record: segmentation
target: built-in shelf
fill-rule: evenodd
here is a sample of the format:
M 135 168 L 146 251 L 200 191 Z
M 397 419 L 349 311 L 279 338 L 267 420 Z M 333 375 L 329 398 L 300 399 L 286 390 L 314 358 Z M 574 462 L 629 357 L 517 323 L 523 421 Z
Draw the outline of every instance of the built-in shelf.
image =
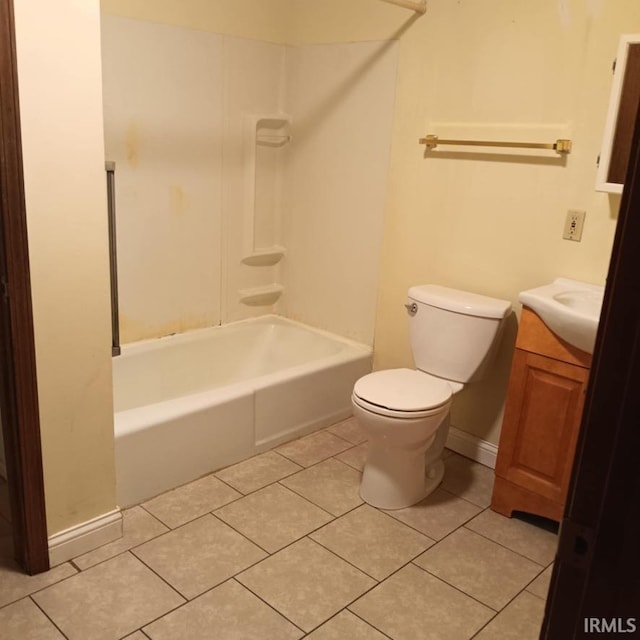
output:
M 291 141 L 291 135 L 287 134 L 256 134 L 256 144 L 264 146 L 268 146 L 279 147 L 284 145 Z
M 239 290 L 239 299 L 241 303 L 250 306 L 269 306 L 274 304 L 281 296 L 284 290 L 282 285 L 274 283 L 269 285 L 258 287 L 243 289 Z
M 245 156 L 244 160 L 245 182 L 243 238 L 243 263 L 252 266 L 273 266 L 284 256 L 284 248 L 278 244 L 277 233 L 271 242 L 276 241 L 272 246 L 260 246 L 260 240 L 256 238 L 256 215 L 264 215 L 264 207 L 261 214 L 258 210 L 265 205 L 259 197 L 256 203 L 256 191 L 259 177 L 275 181 L 274 193 L 278 194 L 277 182 L 280 178 L 278 166 L 281 161 L 279 148 L 287 145 L 291 140 L 291 117 L 286 114 L 263 114 L 245 116 Z M 272 202 L 270 214 L 272 227 L 277 229 L 280 212 L 280 198 L 277 194 Z M 269 163 L 275 163 L 265 171 L 264 164 L 258 165 L 258 147 L 272 147 L 273 157 L 268 149 L 263 149 L 261 154 L 268 153 L 268 156 L 262 156 L 262 164 L 267 157 Z M 258 176 L 258 172 L 263 172 Z
M 246 265 L 259 267 L 266 266 L 273 266 L 282 260 L 286 253 L 286 249 L 281 246 L 274 246 L 272 247 L 258 250 L 246 256 L 242 259 L 242 263 Z

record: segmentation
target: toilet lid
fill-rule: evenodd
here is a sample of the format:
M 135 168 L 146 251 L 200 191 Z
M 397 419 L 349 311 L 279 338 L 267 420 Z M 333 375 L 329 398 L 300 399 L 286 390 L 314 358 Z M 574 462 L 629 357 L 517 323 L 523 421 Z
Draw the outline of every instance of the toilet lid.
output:
M 447 382 L 420 371 L 408 369 L 392 369 L 371 373 L 359 379 L 354 386 L 354 395 L 372 404 L 398 411 L 415 412 L 436 408 L 448 402 L 452 395 L 452 388 Z

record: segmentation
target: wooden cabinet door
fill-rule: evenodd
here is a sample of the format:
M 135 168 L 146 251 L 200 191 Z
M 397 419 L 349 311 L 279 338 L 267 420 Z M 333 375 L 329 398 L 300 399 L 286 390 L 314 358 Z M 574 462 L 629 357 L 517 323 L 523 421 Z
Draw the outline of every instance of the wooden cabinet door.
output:
M 520 349 L 516 349 L 513 362 L 498 457 L 496 465 L 496 474 L 511 483 L 560 505 L 565 502 L 583 407 L 588 369 L 528 352 Z

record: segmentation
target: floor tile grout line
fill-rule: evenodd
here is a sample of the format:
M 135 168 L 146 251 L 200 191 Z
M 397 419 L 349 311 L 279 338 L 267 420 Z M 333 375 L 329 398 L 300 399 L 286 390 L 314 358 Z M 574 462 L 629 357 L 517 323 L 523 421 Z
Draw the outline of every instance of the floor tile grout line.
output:
M 304 538 L 304 537 L 308 537 L 313 533 L 333 522 L 342 517 L 348 513 L 363 506 L 362 504 L 361 504 L 340 516 L 333 516 L 333 514 L 327 514 L 333 517 L 331 521 L 320 526 L 297 539 L 293 541 L 284 547 L 274 552 L 270 552 L 263 548 L 252 540 L 246 536 L 243 535 L 243 534 L 232 527 L 231 528 L 243 537 L 253 544 L 264 550 L 265 553 L 267 553 L 267 557 L 269 557 L 280 551 Z M 170 530 L 152 538 L 135 546 L 123 551 L 120 553 L 115 555 L 110 558 L 104 560 L 99 563 L 97 563 L 91 567 L 88 567 L 85 571 L 90 568 L 92 568 L 97 565 L 107 561 L 130 551 L 133 553 L 131 554 L 146 565 L 144 566 L 148 566 L 133 552 L 133 550 L 145 543 L 158 538 L 171 532 L 176 530 L 181 527 L 177 527 L 176 529 L 170 529 Z M 352 566 L 366 575 L 370 575 L 364 571 L 360 568 L 355 565 L 354 565 L 337 554 L 329 549 L 326 549 L 330 552 L 337 557 L 346 562 Z M 441 539 L 435 542 L 433 546 L 434 546 L 448 537 L 455 531 L 463 527 L 464 527 L 464 525 L 460 525 L 455 529 Z M 247 570 L 256 564 L 267 558 L 263 558 L 262 560 L 258 561 L 252 565 L 243 569 L 243 570 L 239 572 L 233 576 L 231 577 L 234 577 Z M 183 594 L 176 590 L 175 587 L 162 578 L 162 576 L 157 576 L 159 577 L 165 582 L 175 591 L 181 595 L 181 597 L 185 597 L 186 598 Z M 78 572 L 59 581 L 57 582 L 61 582 L 78 574 L 82 572 L 83 571 L 78 571 Z M 403 566 L 405 566 L 410 563 L 416 558 L 424 553 L 424 551 L 423 551 L 418 554 L 411 560 Z M 380 583 L 387 579 L 394 574 L 391 574 L 379 582 L 378 579 L 371 576 L 370 577 Z M 536 577 L 532 579 L 529 584 L 520 591 L 522 591 L 526 590 L 529 585 L 539 576 L 541 572 Z M 326 548 L 321 543 L 317 541 L 312 538 L 309 538 L 324 548 Z M 392 516 L 388 516 L 384 511 L 380 510 L 377 510 L 382 513 L 383 513 L 389 517 L 393 517 Z M 159 575 L 150 567 L 151 572 L 152 570 L 155 575 Z M 500 544 L 488 538 L 486 538 L 493 542 L 497 544 Z M 405 526 L 410 526 L 408 525 L 407 525 L 401 521 L 398 521 L 402 524 L 405 524 Z M 506 549 L 513 552 L 510 548 L 509 550 L 508 547 L 503 547 Z M 34 594 L 41 590 L 36 590 L 38 591 L 33 592 Z M 544 569 L 546 568 L 542 567 L 542 571 L 546 570 Z M 187 602 L 192 601 L 187 598 Z M 223 522 L 220 518 L 216 518 L 219 520 Z M 216 515 L 211 512 L 210 513 L 215 516 Z M 224 523 L 228 526 L 231 526 L 227 524 L 229 523 Z M 424 533 L 420 532 L 422 535 L 424 535 Z M 43 589 L 47 588 L 48 587 L 43 587 Z M 394 518 L 394 520 L 396 520 L 397 521 L 398 520 Z M 443 580 L 443 582 L 445 582 L 446 583 L 447 582 Z M 28 594 L 29 596 L 33 594 Z M 52 585 L 47 585 L 50 586 L 54 586 Z M 162 523 L 165 527 L 164 523 Z M 58 583 L 54 583 L 52 584 L 56 584 Z M 464 595 L 468 595 L 470 594 L 466 594 Z M 427 537 L 428 539 L 428 536 L 424 536 Z M 422 570 L 422 567 L 418 567 L 421 568 Z M 534 595 L 535 597 L 535 594 L 531 594 Z M 215 588 L 215 586 L 214 587 L 211 588 Z M 218 507 L 221 508 L 223 507 Z M 187 524 L 189 523 L 184 523 Z M 180 525 L 183 526 L 185 525 Z M 413 527 L 408 527 L 411 528 Z M 482 534 L 477 534 L 480 535 Z M 499 545 L 502 546 L 504 545 Z M 533 563 L 536 564 L 538 563 Z M 452 586 L 454 585 L 449 585 Z M 466 592 L 461 592 L 464 593 Z M 4 605 L 7 606 L 9 605 Z
M 165 535 L 202 517 L 208 514 L 213 514 L 215 511 L 240 500 L 259 491 L 275 484 L 279 484 L 283 487 L 294 493 L 300 497 L 303 498 L 315 506 L 335 517 L 340 517 L 333 514 L 303 495 L 281 483 L 281 481 L 286 479 L 289 477 L 318 465 L 335 456 L 331 456 L 330 458 L 326 458 L 306 467 L 302 467 L 298 470 L 286 475 L 255 490 L 246 494 L 243 494 L 232 486 L 215 476 L 216 471 L 206 475 L 191 482 L 195 482 L 210 475 L 215 477 L 222 482 L 234 490 L 240 492 L 240 496 L 231 500 L 197 516 L 174 527 L 172 527 L 163 521 L 146 507 L 144 505 L 151 500 L 155 499 L 155 497 L 127 508 L 128 509 L 136 508 L 136 506 L 141 508 L 147 513 L 156 519 L 159 523 L 168 528 L 168 531 L 162 533 L 157 536 Z M 338 460 L 335 460 L 348 467 L 349 465 Z M 187 483 L 178 488 L 186 486 L 191 483 Z M 176 489 L 165 492 L 167 494 Z M 156 497 L 165 494 L 163 493 Z
M 249 491 L 245 493 L 238 488 L 233 486 L 227 481 L 223 480 L 217 476 L 216 477 L 222 481 L 235 490 L 243 494 L 242 498 L 252 495 L 257 492 L 280 481 L 298 473 L 305 470 L 305 467 L 301 467 L 294 462 L 283 456 L 279 456 L 291 463 L 296 464 L 299 468 L 283 475 L 276 479 Z M 214 472 L 214 476 L 217 472 Z M 248 462 L 251 458 L 247 460 Z
M 167 525 L 145 509 L 145 512 L 152 517 L 163 526 L 167 528 L 167 531 L 164 531 L 152 537 L 126 548 L 115 554 L 99 561 L 83 569 L 78 568 L 78 573 L 82 573 L 116 558 L 126 553 L 131 552 L 148 543 L 168 535 L 173 532 L 206 516 L 211 514 L 211 512 L 207 512 L 200 515 L 195 518 L 180 525 L 173 529 L 167 526 Z M 75 561 L 83 556 L 96 551 L 112 543 L 107 543 L 96 548 L 92 551 L 73 558 L 68 562 L 76 568 Z M 133 554 L 137 558 L 137 554 Z M 122 538 L 117 539 L 121 540 Z
M 150 516 L 156 521 L 164 527 L 169 530 L 164 532 L 158 535 L 162 535 L 171 531 L 172 529 L 157 516 L 145 507 L 143 503 L 134 506 L 137 506 Z M 131 507 L 134 508 L 136 507 Z
M 367 440 L 366 438 L 362 441 L 355 443 L 343 436 L 331 430 L 338 425 L 342 424 L 347 421 L 343 421 L 335 424 L 336 425 L 331 425 L 325 428 L 324 431 L 330 433 L 335 436 L 354 446 L 358 446 Z
M 184 526 L 193 522 L 209 514 L 214 515 L 215 511 L 240 500 L 245 497 L 249 495 L 274 484 L 280 484 L 280 481 L 286 479 L 286 478 L 306 470 L 323 462 L 329 458 L 327 458 L 307 467 L 301 467 L 301 468 L 266 485 L 254 491 L 247 494 L 243 494 L 233 487 L 216 476 L 215 475 L 216 471 L 196 479 L 177 488 L 185 487 L 194 482 L 200 480 L 209 476 L 213 476 L 228 486 L 241 494 L 240 496 L 228 502 L 218 506 L 214 508 L 180 524 L 174 527 L 169 526 L 166 522 L 162 521 L 159 517 L 149 510 L 144 504 L 155 498 L 152 498 L 141 503 L 127 507 L 127 510 L 137 507 L 141 508 L 146 513 L 152 517 L 159 523 L 163 526 L 167 528 L 167 530 L 153 537 L 138 544 L 128 548 L 117 554 L 88 567 L 84 569 L 80 569 L 74 562 L 73 565 L 79 572 L 85 571 L 91 568 L 116 557 L 128 551 L 131 551 L 141 546 L 146 543 L 168 534 L 179 529 Z M 319 505 L 310 500 L 305 496 L 298 493 L 292 489 L 281 484 L 280 486 L 291 491 L 311 504 L 320 509 L 329 515 L 334 519 L 340 517 L 329 512 L 325 509 Z M 171 491 L 175 491 L 176 489 L 172 489 L 163 493 L 158 496 L 170 493 Z M 77 556 L 69 561 L 72 562 L 82 556 Z M 245 536 L 249 541 L 254 542 Z M 223 522 L 224 522 L 221 518 L 217 518 Z M 265 552 L 269 553 L 269 552 L 263 549 Z M 344 515 L 349 512 L 345 512 L 345 514 L 340 515 Z M 242 535 L 240 531 L 237 532 Z M 262 455 L 261 453 L 256 455 Z M 106 546 L 105 544 L 100 546 Z M 80 555 L 86 555 L 85 553 Z
M 240 494 L 239 497 L 233 499 L 231 502 L 238 500 L 245 496 L 245 494 L 237 489 L 221 478 L 216 475 L 217 471 L 213 471 L 203 477 L 208 478 L 213 478 L 217 480 L 235 492 Z
M 457 588 L 447 583 L 440 578 L 423 569 L 414 563 L 414 561 L 420 554 L 419 554 L 411 560 L 405 563 L 390 574 L 385 578 L 362 594 L 355 600 L 344 607 L 351 613 L 359 617 L 365 622 L 377 630 L 380 630 L 365 618 L 363 618 L 350 608 L 354 604 L 359 600 L 363 598 L 370 592 L 383 585 L 394 576 L 410 565 L 425 572 L 441 582 L 479 603 L 484 607 L 494 612 L 494 614 L 489 621 L 493 619 L 498 613 L 488 606 Z M 387 634 L 381 631 L 385 637 Z
M 223 580 L 209 587 L 202 592 L 190 598 L 181 592 L 166 579 L 163 577 L 146 562 L 131 550 L 134 556 L 147 567 L 156 575 L 171 587 L 175 591 L 188 602 L 191 602 L 205 593 L 219 586 L 228 580 L 234 578 L 241 573 L 251 568 L 257 564 L 265 560 L 273 554 L 271 554 L 223 521 L 210 513 L 206 514 L 207 515 L 211 515 L 219 522 L 227 526 L 239 535 L 262 551 L 268 555 L 245 567 L 229 576 Z
M 310 468 L 316 466 L 321 463 L 354 447 L 348 447 L 343 450 L 327 455 L 327 456 L 313 462 L 312 464 L 304 465 L 289 457 L 282 453 L 279 454 L 302 467 L 302 470 L 296 473 L 301 473 L 301 472 Z
M 537 580 L 541 577 L 542 573 L 547 570 L 548 567 L 545 568 L 525 586 L 523 590 L 527 590 L 530 594 L 540 598 L 538 595 L 530 591 L 528 591 L 529 587 Z M 545 598 L 541 598 L 546 601 L 546 597 Z
M 287 459 L 303 467 L 303 470 L 309 468 L 337 455 L 358 446 L 335 434 L 328 431 L 328 426 L 323 429 L 321 429 L 284 443 L 273 449 L 275 451 Z M 350 445 L 344 449 L 331 454 L 326 457 L 316 461 L 308 465 L 304 465 L 279 450 L 281 448 L 298 441 L 315 436 L 322 433 L 327 433 Z
M 304 496 L 293 488 L 289 487 L 285 485 L 280 485 L 288 489 L 300 497 L 301 497 L 312 503 L 315 506 L 327 512 L 331 515 L 336 519 L 341 517 L 353 511 L 361 506 L 366 503 L 360 499 L 362 501 L 357 505 L 350 508 L 346 511 L 339 514 L 335 514 L 315 502 L 308 497 Z
M 340 516 L 336 516 L 319 505 L 313 502 L 306 497 L 301 495 L 285 485 L 280 484 L 280 481 L 277 481 L 263 488 L 264 489 L 271 487 L 276 484 L 277 484 L 283 489 L 291 493 L 297 497 L 302 499 L 307 502 L 312 506 L 322 511 L 327 515 L 334 519 Z M 210 512 L 211 514 L 216 515 L 216 511 L 220 511 L 229 505 L 223 505 Z M 224 521 L 220 516 L 217 517 Z M 247 496 L 243 496 L 246 498 Z
M 260 545 L 215 514 L 213 510 L 202 514 L 174 528 L 171 528 L 152 513 L 141 505 L 134 505 L 139 506 L 147 513 L 163 526 L 168 528 L 167 530 L 153 537 L 143 541 L 124 550 L 83 569 L 78 569 L 78 573 L 81 573 L 118 557 L 130 551 L 136 558 L 140 559 L 138 555 L 134 553 L 140 547 L 150 542 L 170 534 L 208 515 L 215 516 L 216 520 L 229 527 L 239 535 L 252 544 L 259 548 L 270 556 L 298 541 L 308 535 L 329 524 L 341 516 L 337 516 L 327 511 L 307 498 L 282 485 L 281 486 L 310 503 L 315 507 L 320 509 L 329 516 L 331 520 L 308 532 L 274 552 L 270 552 Z M 221 509 L 226 506 L 238 500 L 233 501 L 215 508 L 215 510 Z M 345 514 L 363 505 L 359 505 L 341 515 L 347 515 Z M 70 561 L 71 562 L 82 556 L 78 556 Z M 268 486 L 275 484 L 279 484 L 279 481 L 277 481 Z M 73 564 L 74 568 L 77 567 Z
M 351 463 L 341 459 L 337 456 L 339 456 L 352 450 L 363 445 L 357 445 L 349 449 L 348 449 L 340 453 L 334 455 L 333 458 L 342 463 L 349 466 L 357 471 L 361 473 L 363 472 L 363 468 L 355 466 L 355 465 Z
M 390 576 L 397 572 L 400 569 L 395 569 L 388 575 L 383 578 L 378 578 L 370 574 L 366 571 L 349 560 L 345 558 L 319 541 L 313 538 L 309 538 L 314 542 L 315 542 L 337 557 L 371 578 L 380 584 L 387 580 Z M 434 545 L 429 546 L 416 554 L 407 561 L 402 563 L 401 568 L 408 565 Z M 307 537 L 309 537 L 313 534 L 308 534 Z M 359 509 L 364 505 L 360 505 Z
M 492 618 L 494 617 L 504 609 L 504 607 L 497 609 L 481 601 L 476 597 L 466 592 L 459 587 L 446 581 L 445 579 L 437 575 L 425 568 L 419 565 L 412 561 L 413 565 L 444 584 L 454 589 L 460 593 L 473 600 L 479 604 L 493 612 Z
M 386 514 L 418 532 L 434 540 L 436 544 L 440 542 L 446 538 L 452 533 L 458 529 L 466 525 L 469 521 L 473 519 L 479 515 L 479 512 L 473 515 L 466 519 L 450 531 L 448 531 L 445 535 L 438 539 L 434 538 L 420 529 L 413 525 L 399 518 L 397 518 L 390 513 L 397 510 L 389 510 L 377 509 Z M 451 494 L 455 498 L 459 497 Z
M 149 626 L 178 611 L 196 602 L 197 600 L 229 582 L 233 581 L 249 591 L 261 600 L 263 599 L 236 580 L 236 574 L 225 579 L 221 582 L 214 585 L 190 599 L 180 593 L 181 597 L 185 598 L 185 602 L 155 618 L 132 632 L 139 631 L 143 633 L 146 637 L 150 637 L 149 634 L 144 631 L 144 628 Z M 266 602 L 264 603 L 279 614 L 279 615 L 292 624 L 294 624 L 279 612 Z M 293 625 L 298 629 L 297 625 Z M 300 631 L 305 632 L 301 628 Z M 172 588 L 176 591 L 175 587 Z
M 520 596 L 525 592 L 541 600 L 543 600 L 533 594 L 527 591 L 526 592 L 526 587 L 519 591 L 498 611 L 496 615 L 489 620 L 472 636 L 470 640 L 477 638 L 480 633 L 489 625 L 508 607 Z
M 381 580 L 372 576 L 356 565 L 342 557 L 316 540 L 310 537 L 314 533 L 351 512 L 363 506 L 364 503 L 339 516 L 333 516 L 333 520 L 320 526 L 297 539 L 292 541 L 280 549 L 274 552 L 269 552 L 249 538 L 247 536 L 219 518 L 222 522 L 231 528 L 248 541 L 257 546 L 267 553 L 267 557 L 257 561 L 249 566 L 244 568 L 229 578 L 235 579 L 239 582 L 238 577 L 252 568 L 306 538 L 323 548 L 338 559 L 348 564 L 361 573 L 374 580 L 376 584 L 355 599 L 357 599 L 372 589 L 381 584 L 392 575 L 404 567 L 411 563 L 418 557 L 423 554 L 425 550 L 421 551 L 393 572 Z M 243 583 L 239 583 L 247 588 Z M 431 540 L 427 535 L 425 537 Z M 347 604 L 344 608 L 349 607 Z M 215 585 L 213 588 L 220 585 Z
M 367 620 L 352 610 L 346 608 L 343 610 L 346 610 L 352 615 L 363 621 L 366 624 L 372 627 L 386 638 L 392 640 L 394 639 L 371 622 Z
M 468 594 L 461 589 L 450 583 L 443 578 L 438 576 L 431 571 L 425 568 L 418 565 L 414 562 L 418 556 L 411 561 L 419 568 L 423 570 L 449 585 L 467 595 L 480 602 L 479 600 L 470 594 Z M 440 540 L 434 545 L 425 550 L 423 554 L 435 548 L 436 545 L 450 537 L 456 532 L 464 528 L 473 533 L 477 533 L 472 530 L 467 528 L 466 523 L 461 525 L 449 533 Z M 480 536 L 491 542 L 500 546 L 509 551 L 538 566 L 541 566 L 537 563 L 536 563 L 512 550 L 484 536 Z M 528 586 L 538 578 L 545 569 L 546 568 L 542 567 L 542 571 L 541 571 L 518 592 L 514 598 L 522 592 L 526 590 Z M 498 612 L 502 611 L 511 601 L 498 610 Z M 494 608 L 486 604 L 483 606 L 487 606 L 492 609 Z M 481 604 L 485 604 L 482 601 Z M 534 595 L 536 594 L 531 594 Z
M 171 531 L 175 530 L 185 525 L 190 523 L 207 514 L 218 508 L 221 508 L 228 505 L 240 500 L 246 496 L 234 489 L 237 493 L 241 494 L 239 496 L 201 513 L 175 526 L 171 526 L 165 522 L 158 516 L 152 513 L 148 508 L 144 506 L 145 503 L 141 503 L 137 505 L 143 509 Z M 146 502 L 155 499 L 153 498 Z
M 309 537 L 309 534 L 293 542 L 274 553 L 239 572 L 231 577 L 245 588 L 262 600 L 264 599 L 253 591 L 250 587 L 239 580 L 240 575 L 246 572 L 261 562 L 265 561 L 281 552 L 285 549 L 302 540 L 308 538 L 310 542 L 314 543 L 326 550 L 339 560 L 348 564 L 359 572 L 373 580 L 374 584 L 345 605 L 337 612 L 330 617 L 333 617 L 341 611 L 346 609 L 357 600 L 373 589 L 380 585 L 383 581 L 374 578 L 350 562 L 345 560 L 329 549 Z M 306 633 L 302 628 L 301 630 L 305 633 L 305 637 L 330 619 L 329 618 L 318 625 Z M 278 613 L 297 627 L 300 628 L 297 624 L 287 618 L 285 614 L 279 611 L 272 606 Z
M 364 596 L 369 591 L 367 591 L 348 604 L 314 627 L 310 631 L 306 632 L 303 639 L 308 637 L 320 628 L 328 623 L 342 613 L 347 612 L 382 634 L 385 638 L 393 639 L 385 633 L 379 630 L 377 627 L 348 608 L 350 606 L 357 600 Z
M 68 640 L 69 636 L 64 632 L 47 612 L 29 595 L 27 597 L 42 613 L 60 633 L 64 638 Z M 53 583 L 56 584 L 58 583 Z
M 209 513 L 221 523 L 233 530 L 235 533 L 239 535 L 244 539 L 254 545 L 267 554 L 267 557 L 270 557 L 279 551 L 271 552 L 250 538 L 245 534 L 237 529 L 232 525 L 224 520 L 219 516 L 218 516 L 213 512 Z M 262 559 L 253 564 L 237 573 L 232 576 L 233 577 L 253 566 L 257 563 L 268 558 L 262 558 Z
M 275 449 L 269 450 L 268 452 L 272 452 L 277 454 L 284 459 L 291 463 L 296 464 L 299 468 L 291 472 L 286 474 L 281 477 L 243 495 L 245 497 L 254 493 L 275 483 L 307 470 L 339 455 L 360 445 L 353 445 L 341 451 L 331 454 L 327 457 L 316 461 L 306 466 L 302 465 L 294 460 L 281 453 Z M 238 492 L 243 493 L 243 492 L 224 481 L 216 475 L 218 473 L 223 470 L 218 470 L 207 475 L 213 475 Z M 262 454 L 258 454 L 236 464 L 242 464 L 262 455 L 267 452 L 263 452 Z M 232 465 L 225 468 L 230 468 L 236 465 Z M 341 463 L 345 465 L 349 463 Z M 284 446 L 283 444 L 278 446 Z M 295 440 L 289 441 L 294 442 Z M 337 460 L 339 462 L 343 461 Z
M 180 605 L 171 610 L 178 608 L 187 602 L 189 602 L 189 598 L 185 596 L 173 585 L 172 585 L 146 562 L 131 550 L 128 550 L 121 555 L 129 554 L 138 561 L 158 578 L 164 583 L 174 592 L 180 597 L 186 601 Z
M 64 564 L 68 564 L 74 569 L 74 573 L 37 589 L 32 591 L 28 591 L 17 598 L 7 602 L 0 607 L 0 611 L 5 608 L 27 597 L 30 597 L 39 593 L 47 589 L 63 582 L 80 574 L 81 572 L 75 570 L 75 567 L 68 561 L 53 568 L 54 569 L 64 566 Z M 21 573 L 22 571 L 21 567 L 15 566 L 16 570 Z
M 219 518 L 224 524 L 226 524 L 240 535 L 253 544 L 257 546 L 268 554 L 268 557 L 260 560 L 250 566 L 243 569 L 232 576 L 234 578 L 255 566 L 261 562 L 266 560 L 271 557 L 272 557 L 299 542 L 305 538 L 309 538 L 313 542 L 315 542 L 324 548 L 324 545 L 322 545 L 310 537 L 311 534 L 315 533 L 321 529 L 342 517 L 343 516 L 332 516 L 332 520 L 319 526 L 312 530 L 293 540 L 281 548 L 271 553 L 252 540 L 247 536 Z M 326 549 L 342 560 L 345 560 L 330 550 Z M 370 575 L 353 565 L 352 565 L 367 576 Z M 359 505 L 359 506 L 351 510 L 352 511 L 363 505 Z M 378 579 L 372 578 L 378 582 Z
M 339 555 L 339 554 L 323 544 L 321 542 L 310 537 L 311 533 L 306 536 L 309 540 L 313 542 L 343 562 L 347 563 L 349 565 L 353 568 L 362 573 L 373 580 L 377 583 L 375 586 L 382 583 L 386 578 L 380 579 L 373 576 L 369 573 L 363 569 L 359 567 L 349 560 Z
M 433 543 L 425 551 L 434 546 L 440 542 L 423 531 L 422 531 L 395 517 L 389 513 L 389 510 L 384 510 L 377 507 L 373 507 L 372 505 L 368 505 L 368 503 L 364 503 L 374 509 L 379 513 L 389 518 L 394 522 L 405 526 L 409 529 L 418 533 Z
M 183 603 L 164 612 L 160 615 L 156 617 L 151 620 L 146 622 L 141 626 L 132 631 L 128 632 L 124 638 L 126 638 L 130 635 L 139 631 L 144 634 L 145 638 L 150 636 L 144 631 L 144 627 L 146 627 L 177 611 L 189 604 L 192 600 L 186 599 L 182 594 L 178 594 L 186 600 Z M 175 588 L 172 589 L 176 592 Z
M 547 565 L 541 564 L 538 561 L 528 557 L 516 550 L 509 547 L 501 542 L 499 542 L 481 532 L 471 528 L 467 526 L 470 521 L 466 521 L 459 529 L 465 529 L 474 533 L 484 539 L 505 549 L 514 553 L 524 559 L 529 561 L 538 566 L 541 570 L 538 575 L 547 569 Z M 536 578 L 531 581 L 533 582 Z
M 237 574 L 229 579 L 229 581 L 233 581 L 237 583 L 240 587 L 246 590 L 253 595 L 267 606 L 281 617 L 303 633 L 305 638 L 308 633 L 297 624 L 288 618 L 284 613 L 280 611 L 274 606 L 264 599 L 262 596 L 255 592 L 248 586 L 240 582 L 237 578 L 238 574 Z
M 468 503 L 473 505 L 483 511 L 490 508 L 490 504 L 479 504 L 451 490 L 444 487 L 442 481 L 438 488 L 451 495 L 463 500 Z

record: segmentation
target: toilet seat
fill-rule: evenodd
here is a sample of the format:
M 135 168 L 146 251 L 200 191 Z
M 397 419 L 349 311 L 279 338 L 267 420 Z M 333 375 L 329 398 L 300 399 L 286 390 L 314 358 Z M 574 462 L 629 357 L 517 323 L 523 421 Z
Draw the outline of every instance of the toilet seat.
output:
M 403 368 L 379 371 L 369 374 L 361 378 L 354 384 L 353 401 L 365 410 L 390 417 L 412 419 L 426 417 L 445 410 L 449 406 L 454 390 L 448 382 L 417 370 Z

